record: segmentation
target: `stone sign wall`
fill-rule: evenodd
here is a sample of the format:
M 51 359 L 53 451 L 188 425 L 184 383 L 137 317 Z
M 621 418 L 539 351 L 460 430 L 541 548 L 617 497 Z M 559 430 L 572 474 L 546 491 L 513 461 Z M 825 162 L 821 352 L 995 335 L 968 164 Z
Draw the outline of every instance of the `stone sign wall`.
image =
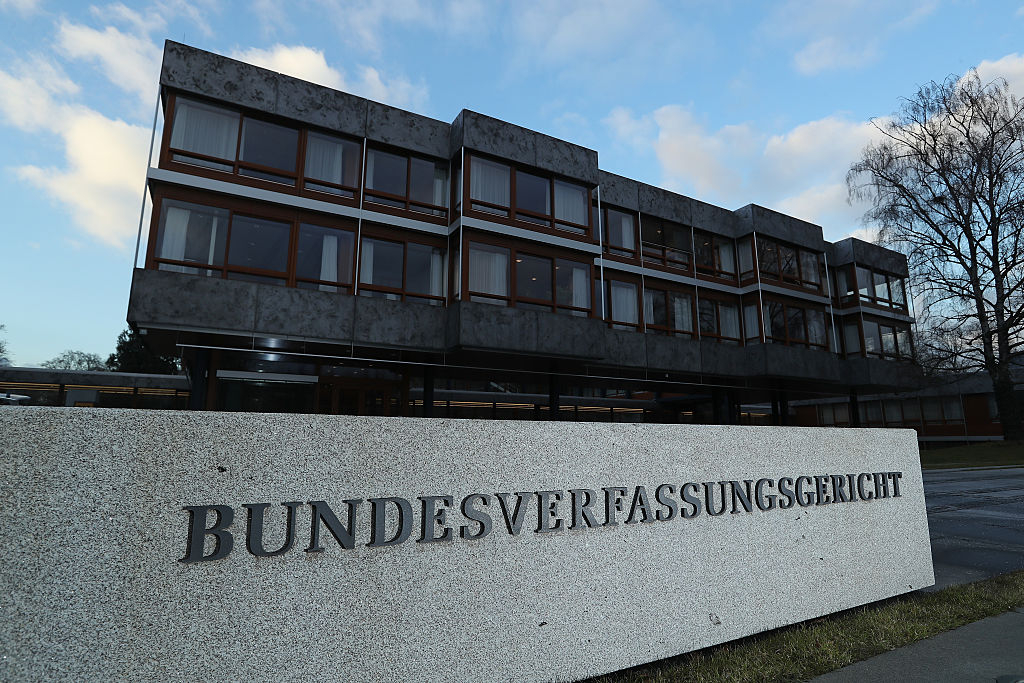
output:
M 0 524 L 0 679 L 155 680 L 573 680 L 647 662 L 926 587 L 934 583 L 916 438 L 910 430 L 833 429 L 495 421 L 34 408 L 0 409 Z

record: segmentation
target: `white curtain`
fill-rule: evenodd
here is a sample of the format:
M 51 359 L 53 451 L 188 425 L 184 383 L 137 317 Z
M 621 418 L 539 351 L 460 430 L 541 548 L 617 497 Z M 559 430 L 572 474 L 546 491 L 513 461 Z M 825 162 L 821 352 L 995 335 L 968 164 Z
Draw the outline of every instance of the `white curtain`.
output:
M 476 157 L 472 157 L 471 164 L 471 198 L 477 200 L 505 207 L 510 206 L 510 170 L 508 166 L 487 161 Z
M 306 177 L 342 185 L 343 173 L 343 147 L 341 143 L 328 137 L 310 133 L 308 138 L 305 167 L 305 173 Z
M 721 329 L 721 336 L 732 338 L 740 339 L 740 328 L 738 307 L 731 304 L 719 304 L 719 317 Z
M 484 250 L 474 246 L 470 250 L 470 258 L 469 289 L 474 292 L 502 296 L 508 296 L 508 252 L 504 250 L 496 251 Z
M 365 181 L 367 189 L 374 189 L 374 183 L 375 157 L 374 150 L 369 150 L 366 155 L 366 179 Z
M 645 322 L 645 325 L 649 325 L 654 324 L 654 291 L 644 289 L 643 309 Z
M 433 204 L 436 206 L 442 206 L 447 207 L 448 198 L 447 185 L 447 170 L 441 166 L 435 165 L 433 184 Z
M 360 261 L 360 283 L 373 284 L 373 263 L 374 245 L 372 240 L 364 239 L 362 243 L 362 249 Z
M 430 294 L 436 296 L 442 296 L 444 293 L 443 283 L 444 269 L 443 257 L 441 250 L 436 248 L 431 251 L 430 270 Z
M 158 256 L 162 258 L 180 261 L 184 260 L 187 237 L 187 232 L 190 213 L 188 209 L 177 207 L 168 207 L 165 213 L 163 235 Z
M 636 324 L 638 321 L 638 316 L 636 292 L 635 284 L 609 281 L 612 321 Z
M 586 216 L 587 208 L 587 193 L 583 187 L 558 181 L 554 181 L 555 201 L 555 219 L 578 224 L 584 225 L 588 222 Z
M 634 249 L 634 232 L 633 216 L 618 212 L 609 211 L 608 234 L 609 244 L 628 250 Z
M 581 308 L 589 308 L 589 284 L 588 269 L 585 267 L 574 267 L 572 277 L 572 305 Z
M 720 264 L 720 269 L 725 272 L 730 273 L 735 273 L 735 262 L 733 245 L 731 241 L 723 241 L 718 244 Z
M 690 295 L 683 295 L 671 294 L 672 302 L 673 326 L 675 330 L 680 330 L 692 333 L 693 329 L 692 310 L 692 304 Z
M 175 118 L 170 145 L 174 148 L 220 158 L 234 160 L 236 151 L 239 119 L 239 114 L 215 107 L 178 98 L 175 109 Z
M 320 274 L 320 280 L 335 282 L 338 280 L 338 237 L 335 235 L 324 235 L 322 243 L 322 252 Z M 326 291 L 333 291 L 335 287 L 321 284 L 320 289 Z

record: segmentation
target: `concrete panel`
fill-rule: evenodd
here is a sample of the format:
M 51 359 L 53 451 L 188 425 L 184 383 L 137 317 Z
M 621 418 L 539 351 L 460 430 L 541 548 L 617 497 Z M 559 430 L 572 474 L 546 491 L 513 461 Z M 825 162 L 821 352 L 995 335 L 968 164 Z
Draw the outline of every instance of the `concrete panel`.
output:
M 598 167 L 598 156 L 596 151 L 550 136 L 533 132 L 536 151 L 536 167 L 582 182 L 589 186 L 595 185 L 599 182 Z
M 617 175 L 603 171 L 599 171 L 599 180 L 602 203 L 616 206 L 635 211 L 639 211 L 639 189 L 641 184 L 637 181 Z
M 463 126 L 463 144 L 468 148 L 530 166 L 536 165 L 536 145 L 528 130 L 491 117 L 464 109 L 461 114 Z
M 276 111 L 278 115 L 361 138 L 365 135 L 368 104 L 367 100 L 353 95 L 285 76 L 278 78 L 278 89 Z
M 354 339 L 357 344 L 426 350 L 443 350 L 445 346 L 445 308 L 438 306 L 432 306 L 421 303 L 391 301 L 381 297 L 353 297 L 355 306 L 354 323 Z
M 691 225 L 693 220 L 692 209 L 692 198 L 670 192 L 664 189 L 641 183 L 639 187 L 639 208 L 641 212 L 687 225 Z
M 601 357 L 604 350 L 601 341 L 605 325 L 601 320 L 576 317 L 560 314 L 536 311 L 537 329 L 536 352 L 547 355 L 597 359 Z
M 647 366 L 646 344 L 643 333 L 631 330 L 624 330 L 606 329 L 604 333 L 604 363 L 614 366 L 642 368 Z
M 727 209 L 694 199 L 691 203 L 692 207 L 692 224 L 695 228 L 730 237 L 738 237 L 741 233 L 741 224 L 735 213 Z
M 838 361 L 840 373 L 843 383 L 856 388 L 862 393 L 912 390 L 922 386 L 924 379 L 921 368 L 909 362 L 886 360 L 878 358 L 851 358 Z
M 824 241 L 821 227 L 813 224 L 755 204 L 751 204 L 735 211 L 741 223 L 740 230 L 744 234 L 754 231 L 794 245 L 806 247 L 819 252 L 824 250 Z
M 257 291 L 257 309 L 254 327 L 255 334 L 288 337 L 300 337 L 335 342 L 348 342 L 352 340 L 353 328 L 354 297 L 342 294 L 268 285 L 261 285 Z
M 446 123 L 383 104 L 370 101 L 367 106 L 366 136 L 368 140 L 392 145 L 427 155 L 444 159 L 449 159 L 450 126 Z
M 536 312 L 464 301 L 459 304 L 457 346 L 473 348 L 504 350 L 526 353 L 535 353 L 537 348 L 538 329 Z
M 238 106 L 250 108 L 269 113 L 276 113 L 280 74 L 219 55 L 168 40 L 165 44 L 160 81 L 162 85 L 226 101 Z
M 455 157 L 458 152 L 463 145 L 464 131 L 464 125 L 463 120 L 465 109 L 456 116 L 455 120 L 451 123 L 449 131 L 449 149 L 451 157 Z
M 906 256 L 898 252 L 854 238 L 848 238 L 852 245 L 854 260 L 860 265 L 864 265 L 875 268 L 904 277 L 908 277 L 908 266 Z
M 260 284 L 162 271 L 135 269 L 129 302 L 127 321 L 144 327 L 166 325 L 215 330 L 250 332 L 255 325 L 257 292 Z
M 826 351 L 808 349 L 775 344 L 759 344 L 747 349 L 759 349 L 763 354 L 763 364 L 760 374 L 764 376 L 812 379 L 819 381 L 823 384 L 836 383 L 840 380 L 840 361 L 835 355 Z
M 6 503 L 0 510 L 0 648 L 6 680 L 150 681 L 241 680 L 361 680 L 575 680 L 648 662 L 918 589 L 934 583 L 916 438 L 913 431 L 498 421 L 156 411 L 20 408 L 0 411 L 0 492 Z M 234 519 L 223 528 L 234 547 L 220 559 L 187 563 L 190 520 L 213 505 L 226 506 Z M 411 500 L 408 541 L 370 546 L 371 496 Z M 279 550 L 284 542 L 286 501 L 294 501 L 294 546 L 279 555 L 256 557 L 248 549 Z M 591 521 L 580 515 L 573 529 L 571 489 L 592 489 Z M 313 528 L 311 500 L 332 508 L 345 548 L 321 521 Z M 522 526 L 508 531 L 496 492 L 506 493 L 508 515 L 521 508 Z M 463 513 L 465 500 L 493 523 L 487 536 Z M 745 505 L 735 492 L 762 480 L 771 499 L 753 492 Z M 377 503 L 387 512 L 386 539 L 397 529 L 396 503 Z M 214 539 L 200 528 L 194 550 L 214 551 Z M 804 476 L 800 503 L 780 492 Z M 685 518 L 697 508 L 679 493 L 686 483 L 702 512 Z M 614 521 L 606 511 L 606 499 L 623 503 Z M 245 542 L 250 523 L 266 540 Z M 450 505 L 425 497 L 450 496 Z
M 853 262 L 854 258 L 853 248 L 854 238 L 848 238 L 831 244 L 831 253 L 829 263 L 830 267 L 848 264 Z
M 747 377 L 753 374 L 761 366 L 761 359 L 749 353 L 752 347 L 743 347 L 720 343 L 712 340 L 703 339 L 699 341 L 701 349 L 701 370 L 706 375 Z
M 697 373 L 701 371 L 700 345 L 697 341 L 682 337 L 674 337 L 659 335 L 645 334 L 644 338 L 646 346 L 647 366 L 652 370 L 664 370 L 676 372 Z

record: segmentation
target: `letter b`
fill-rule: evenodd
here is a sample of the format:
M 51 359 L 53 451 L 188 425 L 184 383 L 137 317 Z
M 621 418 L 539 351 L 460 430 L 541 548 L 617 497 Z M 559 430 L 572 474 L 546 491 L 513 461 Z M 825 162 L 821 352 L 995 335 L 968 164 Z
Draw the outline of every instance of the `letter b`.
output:
M 183 509 L 189 512 L 190 517 L 186 551 L 185 557 L 178 561 L 185 563 L 191 563 L 217 560 L 226 557 L 231 551 L 233 547 L 233 536 L 227 529 L 233 522 L 234 513 L 232 507 L 221 505 L 210 506 L 184 506 Z M 215 537 L 216 543 L 212 553 L 208 555 L 204 555 L 205 536 L 210 535 Z M 217 512 L 217 520 L 212 527 L 207 528 L 207 517 L 210 510 Z

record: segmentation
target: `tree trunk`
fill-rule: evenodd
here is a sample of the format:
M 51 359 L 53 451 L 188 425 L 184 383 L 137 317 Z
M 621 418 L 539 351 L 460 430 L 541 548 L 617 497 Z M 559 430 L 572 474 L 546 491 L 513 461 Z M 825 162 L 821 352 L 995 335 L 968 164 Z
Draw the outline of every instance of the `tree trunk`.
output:
M 1024 430 L 1021 423 L 1021 409 L 1014 391 L 1014 386 L 1008 370 L 1001 370 L 993 380 L 994 394 L 1005 439 L 1017 441 L 1024 440 Z

